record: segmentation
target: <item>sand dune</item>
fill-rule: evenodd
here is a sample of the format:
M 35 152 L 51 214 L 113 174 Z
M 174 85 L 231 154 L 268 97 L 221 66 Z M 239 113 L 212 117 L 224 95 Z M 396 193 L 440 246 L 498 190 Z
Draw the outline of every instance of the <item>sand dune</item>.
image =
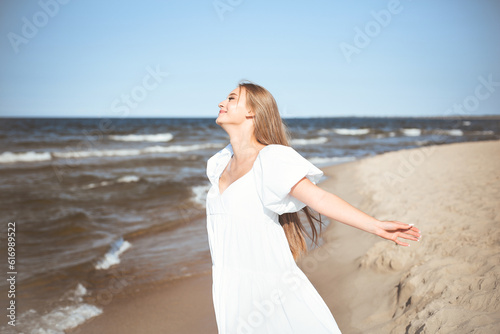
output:
M 342 270 L 347 273 L 341 277 L 330 275 L 342 289 L 336 293 L 348 304 L 348 311 L 338 312 L 339 303 L 329 299 L 331 289 L 326 285 L 328 280 L 324 269 L 313 271 L 310 275 L 324 295 L 342 329 L 348 333 L 500 333 L 500 141 L 488 142 L 452 144 L 389 153 L 327 170 L 334 178 L 322 186 L 333 192 L 338 188 L 354 201 L 364 211 L 380 219 L 393 219 L 416 224 L 422 231 L 422 240 L 408 248 L 399 247 L 388 241 L 367 238 L 355 231 L 349 241 L 334 235 L 342 227 L 335 223 L 328 229 L 329 241 L 324 247 L 337 242 L 338 255 L 351 252 L 359 255 Z M 348 191 L 338 180 L 342 178 L 355 180 Z M 341 260 L 330 259 L 330 267 Z

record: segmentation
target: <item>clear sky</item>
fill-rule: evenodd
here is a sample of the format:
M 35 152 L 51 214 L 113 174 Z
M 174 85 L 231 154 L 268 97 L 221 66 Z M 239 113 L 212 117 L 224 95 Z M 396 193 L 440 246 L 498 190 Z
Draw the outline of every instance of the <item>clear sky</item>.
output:
M 343 116 L 419 116 L 500 114 L 500 1 L 490 0 L 313 1 L 227 0 L 162 1 L 32 0 L 1 0 L 0 8 L 0 116 L 73 117 L 216 117 L 220 103 L 241 79 L 248 79 L 265 87 L 275 96 L 284 117 Z

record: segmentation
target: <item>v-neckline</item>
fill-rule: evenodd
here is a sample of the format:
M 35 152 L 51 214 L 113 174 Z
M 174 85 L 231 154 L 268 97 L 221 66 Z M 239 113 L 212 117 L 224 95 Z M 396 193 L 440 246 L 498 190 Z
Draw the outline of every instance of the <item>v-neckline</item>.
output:
M 220 178 L 225 170 L 229 164 L 234 154 L 231 147 L 231 150 L 230 148 L 231 156 L 229 159 L 226 163 L 222 171 L 217 180 L 217 188 L 218 194 L 219 196 L 223 196 L 230 187 L 242 179 L 253 171 L 255 164 L 260 155 L 260 154 L 265 148 L 269 146 L 270 145 L 266 145 L 266 146 L 259 150 L 259 151 L 254 161 L 250 170 L 240 177 L 234 181 L 230 183 L 222 193 L 220 191 Z

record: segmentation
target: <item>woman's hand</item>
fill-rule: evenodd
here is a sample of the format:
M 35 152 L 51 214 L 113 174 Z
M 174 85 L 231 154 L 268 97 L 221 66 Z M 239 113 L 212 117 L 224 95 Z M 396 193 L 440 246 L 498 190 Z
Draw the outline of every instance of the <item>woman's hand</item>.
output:
M 407 224 L 397 221 L 379 221 L 376 226 L 375 234 L 383 238 L 394 241 L 397 244 L 403 246 L 410 246 L 410 245 L 399 240 L 398 238 L 401 238 L 415 241 L 419 241 L 421 236 L 420 230 L 411 224 Z

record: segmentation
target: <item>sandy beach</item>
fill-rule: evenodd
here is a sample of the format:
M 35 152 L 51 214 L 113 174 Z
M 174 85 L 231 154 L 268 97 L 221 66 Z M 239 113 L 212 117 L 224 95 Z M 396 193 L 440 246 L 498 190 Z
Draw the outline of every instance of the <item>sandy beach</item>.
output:
M 411 242 L 411 247 L 400 247 L 393 243 L 333 221 L 324 232 L 324 244 L 299 260 L 299 264 L 329 306 L 343 333 L 497 333 L 500 328 L 500 204 L 500 141 L 485 141 L 425 147 L 388 153 L 323 169 L 329 178 L 319 186 L 338 195 L 369 214 L 383 220 L 398 220 L 416 225 L 422 232 L 421 242 Z M 78 334 L 97 333 L 149 333 L 217 333 L 211 297 L 211 275 L 207 274 L 157 285 L 113 300 L 101 315 L 66 333 Z

